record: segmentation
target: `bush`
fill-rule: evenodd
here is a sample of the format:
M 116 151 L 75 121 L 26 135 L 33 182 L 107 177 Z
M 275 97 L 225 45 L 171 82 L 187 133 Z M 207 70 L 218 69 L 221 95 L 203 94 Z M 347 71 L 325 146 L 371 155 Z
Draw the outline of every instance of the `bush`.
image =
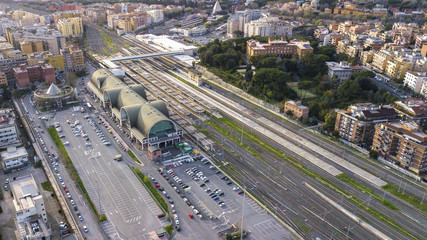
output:
M 42 182 L 41 185 L 44 190 L 48 191 L 53 192 L 52 186 L 51 185 L 49 181 L 44 181 L 46 182 Z
M 166 226 L 165 225 L 165 229 L 169 235 L 170 237 L 172 235 L 173 229 L 173 225 L 171 224 Z
M 372 150 L 369 151 L 369 155 L 371 159 L 372 158 L 376 160 L 377 158 L 378 160 L 378 155 L 377 151 L 376 151 L 372 149 Z

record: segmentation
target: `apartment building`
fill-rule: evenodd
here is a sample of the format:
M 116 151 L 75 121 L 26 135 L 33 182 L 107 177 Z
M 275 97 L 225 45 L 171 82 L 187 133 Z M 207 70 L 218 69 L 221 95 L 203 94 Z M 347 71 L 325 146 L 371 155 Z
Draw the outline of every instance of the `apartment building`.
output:
M 427 34 L 423 34 L 425 35 L 419 35 L 416 37 L 415 46 L 417 48 L 422 48 L 423 45 L 427 45 Z
M 25 64 L 27 61 L 27 55 L 18 50 L 14 50 L 12 51 L 8 51 L 3 54 L 0 54 L 0 71 L 4 73 L 6 76 L 8 83 L 9 86 L 15 86 L 15 79 L 13 73 L 13 67 L 17 67 L 21 64 Z
M 390 77 L 395 78 L 404 78 L 405 75 L 407 71 L 411 71 L 413 68 L 414 61 L 413 63 L 408 57 L 404 56 L 398 56 L 400 57 L 395 57 L 390 59 L 387 63 L 385 74 Z
M 9 18 L 1 17 L 0 18 L 0 35 L 4 35 L 6 33 L 6 29 L 11 28 L 17 28 L 18 26 L 17 22 Z
M 285 41 L 282 37 L 282 40 L 273 40 L 270 36 L 268 43 L 261 43 L 256 40 L 247 40 L 247 56 L 248 58 L 255 55 L 267 54 L 272 55 L 284 57 L 290 57 L 298 53 L 300 60 L 305 54 L 314 52 L 308 41 L 293 40 L 289 42 Z
M 284 105 L 284 112 L 290 111 L 292 112 L 294 117 L 298 119 L 301 117 L 306 118 L 308 118 L 309 114 L 309 108 L 301 104 L 301 101 L 286 101 Z
M 8 83 L 7 78 L 4 72 L 0 72 L 0 85 L 4 85 L 8 86 Z
M 10 182 L 10 187 L 13 197 L 13 201 L 15 209 L 16 218 L 15 221 L 17 229 L 16 233 L 19 239 L 49 240 L 51 238 L 50 234 L 51 230 L 47 227 L 47 215 L 43 197 L 39 190 L 35 181 L 32 175 L 28 175 L 15 178 L 15 179 Z
M 55 70 L 63 70 L 65 69 L 64 58 L 62 55 L 55 55 L 52 53 L 48 51 L 45 51 L 41 52 L 37 52 L 29 54 L 28 55 L 28 62 L 27 60 L 28 65 L 34 65 L 47 63 L 53 66 Z
M 332 45 L 336 47 L 337 47 L 338 43 L 343 37 L 343 35 L 338 33 L 333 33 L 331 34 L 330 35 L 330 41 L 329 39 L 330 45 Z
M 418 174 L 427 170 L 427 135 L 421 130 L 417 124 L 411 121 L 398 121 L 394 122 L 385 122 L 378 124 L 375 128 L 375 134 L 373 140 L 372 149 L 378 152 L 379 155 L 385 158 L 393 161 L 400 165 L 400 166 L 410 170 Z
M 384 73 L 387 67 L 387 65 L 388 61 L 394 57 L 393 52 L 384 49 L 377 52 L 375 53 L 372 60 L 372 65 L 373 69 L 381 73 Z
M 65 47 L 61 50 L 61 55 L 64 59 L 64 63 L 66 71 L 71 72 L 77 72 L 85 69 L 85 66 L 84 55 L 82 50 L 76 46 L 68 44 L 68 45 L 63 46 Z
M 329 34 L 329 30 L 328 28 L 323 26 L 319 26 L 318 28 L 314 30 L 314 34 L 315 38 L 322 42 L 324 41 L 326 35 L 327 36 Z
M 237 30 L 239 30 L 244 33 L 244 28 L 245 24 L 254 20 L 256 20 L 262 17 L 262 15 L 263 15 L 261 10 L 251 9 L 246 9 L 243 11 L 238 11 L 228 19 L 227 24 L 227 34 L 229 37 L 233 37 L 233 32 Z
M 19 42 L 21 51 L 26 54 L 30 54 L 32 53 L 45 51 L 43 49 L 43 41 L 41 40 L 29 40 L 25 39 Z
M 283 21 L 276 17 L 267 17 L 252 21 L 244 24 L 244 37 L 259 36 L 281 36 L 292 37 L 292 28 L 294 27 L 287 22 Z
M 31 83 L 38 82 L 46 82 L 55 83 L 56 81 L 55 72 L 53 67 L 49 64 L 39 64 L 30 66 L 30 65 L 21 64 L 19 67 L 13 68 L 13 73 L 15 78 L 16 84 L 18 88 L 23 88 L 28 87 Z
M 334 130 L 339 132 L 340 137 L 345 140 L 349 142 L 353 143 L 365 148 L 369 148 L 371 146 L 373 137 L 375 132 L 375 125 L 381 122 L 385 122 L 389 121 L 398 117 L 397 112 L 390 106 L 379 106 L 374 104 L 368 103 L 361 103 L 354 105 L 350 106 L 347 110 L 340 110 L 337 112 L 337 116 Z
M 385 42 L 380 38 L 367 38 L 364 42 L 364 47 L 366 48 L 370 47 L 371 49 L 376 51 L 381 49 L 384 46 Z
M 354 73 L 359 72 L 363 69 L 359 66 L 351 66 L 345 61 L 343 61 L 339 63 L 335 62 L 326 62 L 326 63 L 328 67 L 328 75 L 332 80 L 332 78 L 337 77 L 340 81 L 344 81 L 345 79 L 349 79 Z
M 2 164 L 3 170 L 6 174 L 7 173 L 11 172 L 12 170 L 20 168 L 28 164 L 28 153 L 25 148 L 26 147 L 18 147 L 20 148 L 12 147 L 8 147 L 7 150 L 0 152 L 1 166 Z
M 41 28 L 33 31 L 21 30 L 16 30 L 8 29 L 6 33 L 6 38 L 14 47 L 18 49 L 18 48 L 22 50 L 21 46 L 21 42 L 27 41 L 31 42 L 35 42 L 42 41 L 43 49 L 42 51 L 49 51 L 58 56 L 60 50 L 65 42 L 65 38 L 59 31 L 52 29 L 45 29 Z M 40 50 L 39 46 L 31 51 L 36 52 L 35 50 Z
M 13 111 L 14 110 L 7 108 L 9 109 L 0 109 L 0 148 L 5 148 L 12 145 L 19 145 L 20 143 L 19 136 L 19 132 L 15 122 L 15 115 Z
M 83 13 L 82 17 L 84 21 L 87 21 L 92 23 L 103 24 L 106 22 L 107 18 L 107 14 L 104 8 L 87 8 L 83 10 L 84 15 Z
M 153 9 L 155 10 L 150 10 L 146 12 L 151 18 L 151 22 L 154 23 L 163 22 L 164 20 L 164 15 L 163 10 L 157 9 Z
M 67 37 L 74 36 L 72 37 L 79 35 L 83 33 L 83 29 L 82 20 L 80 17 L 72 17 L 74 18 L 60 19 L 59 19 L 56 25 L 56 26 L 58 30 L 63 36 Z
M 421 88 L 423 84 L 423 83 L 427 81 L 427 76 L 426 72 L 413 72 L 409 71 L 407 72 L 406 72 L 404 80 L 404 85 L 409 87 L 412 91 L 419 93 L 421 92 Z
M 366 66 L 372 62 L 373 60 L 373 56 L 375 55 L 375 51 L 371 50 L 369 51 L 362 51 L 361 54 L 361 60 L 363 65 Z
M 427 100 L 418 99 L 412 98 L 408 98 L 403 100 L 397 101 L 393 104 L 395 109 L 398 113 L 402 120 L 409 120 L 415 122 L 421 129 L 426 130 L 427 128 Z

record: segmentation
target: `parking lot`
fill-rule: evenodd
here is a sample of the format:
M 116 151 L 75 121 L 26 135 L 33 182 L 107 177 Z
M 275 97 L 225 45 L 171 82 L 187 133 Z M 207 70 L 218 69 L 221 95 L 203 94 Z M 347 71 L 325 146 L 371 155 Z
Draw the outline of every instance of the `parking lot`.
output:
M 115 140 L 104 125 L 98 123 L 98 119 L 95 114 L 88 115 L 77 112 L 59 112 L 55 117 L 54 121 L 62 123 L 60 131 L 58 134 L 63 136 L 62 140 L 79 174 L 92 201 L 100 213 L 105 213 L 109 221 L 102 223 L 104 230 L 109 237 L 113 239 L 145 239 L 148 232 L 156 229 L 160 226 L 165 226 L 169 224 L 169 221 L 157 218 L 157 214 L 162 212 L 149 194 L 126 164 L 113 159 L 123 153 L 111 143 Z M 119 227 L 120 231 L 116 231 Z
M 286 230 L 270 215 L 254 201 L 244 194 L 244 191 L 237 186 L 220 171 L 207 160 L 201 157 L 194 157 L 189 161 L 180 161 L 164 164 L 164 168 L 158 170 L 180 196 L 180 201 L 184 201 L 193 212 L 194 217 L 199 218 L 216 223 L 214 228 L 219 231 L 223 230 L 231 226 L 231 224 L 236 224 L 240 227 L 242 215 L 242 209 L 244 217 L 243 222 L 245 231 L 250 231 L 249 239 L 285 239 L 289 236 Z M 162 188 L 158 191 L 162 192 Z

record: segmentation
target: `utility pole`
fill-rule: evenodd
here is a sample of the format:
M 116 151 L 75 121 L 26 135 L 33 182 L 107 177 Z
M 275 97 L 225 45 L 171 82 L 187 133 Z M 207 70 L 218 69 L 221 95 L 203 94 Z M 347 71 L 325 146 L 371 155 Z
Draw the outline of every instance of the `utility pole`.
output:
M 242 124 L 241 139 L 241 146 L 243 143 L 243 130 L 244 120 L 244 116 L 242 113 Z
M 245 201 L 246 187 L 245 189 L 246 184 L 245 186 L 244 184 L 243 189 L 244 187 L 243 192 L 244 190 L 243 195 L 242 210 L 241 226 L 241 235 L 240 240 L 244 239 L 243 238 L 243 230 L 244 214 Z

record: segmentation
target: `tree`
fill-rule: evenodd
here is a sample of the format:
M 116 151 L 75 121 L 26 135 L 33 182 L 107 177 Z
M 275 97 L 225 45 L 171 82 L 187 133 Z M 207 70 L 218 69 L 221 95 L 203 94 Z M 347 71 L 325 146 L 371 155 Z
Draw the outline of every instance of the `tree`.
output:
M 287 116 L 292 117 L 294 116 L 292 111 L 291 110 L 287 110 L 285 113 Z
M 335 123 L 337 114 L 335 114 L 337 113 L 333 111 L 329 113 L 328 113 L 325 118 L 325 122 L 322 126 L 322 130 L 330 132 L 334 130 Z
M 377 158 L 378 160 L 378 152 L 373 149 L 372 148 L 369 152 L 370 159 L 371 158 L 372 158 L 376 160 Z
M 235 30 L 234 32 L 233 30 L 233 35 L 236 35 L 238 37 L 242 37 L 243 36 L 243 32 L 240 30 Z

